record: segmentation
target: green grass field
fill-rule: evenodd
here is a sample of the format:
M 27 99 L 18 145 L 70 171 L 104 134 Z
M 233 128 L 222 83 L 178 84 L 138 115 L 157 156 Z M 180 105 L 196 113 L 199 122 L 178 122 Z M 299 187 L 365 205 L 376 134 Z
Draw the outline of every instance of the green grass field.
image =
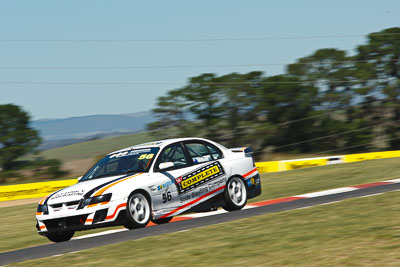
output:
M 289 196 L 340 187 L 373 182 L 400 177 L 400 158 L 367 161 L 348 164 L 334 165 L 304 169 L 300 169 L 292 171 L 267 174 L 262 174 L 262 195 L 250 201 L 251 202 Z M 2 225 L 0 229 L 0 251 L 6 251 L 34 245 L 46 243 L 47 239 L 37 235 L 35 227 L 35 217 L 36 205 L 23 205 L 23 206 L 0 208 L 0 211 L 3 216 Z M 78 233 L 77 235 L 87 234 L 102 230 L 97 229 Z M 103 228 L 107 230 L 111 228 Z
M 206 227 L 192 229 L 187 231 L 156 236 L 86 250 L 61 256 L 23 262 L 15 266 L 53 266 L 61 263 L 68 266 L 124 266 L 128 265 L 141 266 L 296 266 L 399 266 L 400 260 L 400 192 L 390 192 L 377 196 L 346 200 L 342 202 L 296 210 L 264 215 Z
M 53 180 L 71 179 L 76 178 L 82 175 L 102 157 L 107 154 L 116 150 L 142 143 L 148 142 L 155 139 L 147 132 L 141 132 L 141 133 L 119 136 L 84 142 L 53 149 L 43 151 L 36 155 L 29 155 L 22 158 L 22 160 L 32 160 L 38 157 L 49 159 L 57 159 L 61 160 L 63 164 L 62 168 L 70 173 L 61 177 L 42 178 L 31 175 L 27 175 L 25 174 L 23 179 L 8 179 L 3 185 L 37 182 Z
M 40 155 L 46 158 L 55 158 L 64 161 L 74 160 L 88 158 L 97 157 L 101 155 L 107 154 L 113 151 L 134 145 L 142 143 L 152 141 L 153 139 L 146 131 L 141 133 L 133 134 L 107 138 L 85 142 L 75 144 L 59 148 L 52 149 L 41 152 Z

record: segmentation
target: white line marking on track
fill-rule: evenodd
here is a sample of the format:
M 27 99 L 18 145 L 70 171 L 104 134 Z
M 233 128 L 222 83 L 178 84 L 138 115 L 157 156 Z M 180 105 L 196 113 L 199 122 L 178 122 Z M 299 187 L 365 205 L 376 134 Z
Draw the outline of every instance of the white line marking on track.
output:
M 383 182 L 399 183 L 400 183 L 400 178 L 397 179 L 387 180 Z
M 115 230 L 110 230 L 97 233 L 85 235 L 73 238 L 73 240 L 82 239 L 98 236 L 104 235 L 111 234 L 124 231 L 128 231 L 128 229 L 117 229 Z
M 214 216 L 215 215 L 227 213 L 228 212 L 222 209 L 218 209 L 220 210 L 207 212 L 200 213 L 196 213 L 192 214 L 189 216 L 187 217 L 198 218 L 210 216 Z M 258 206 L 254 206 L 250 204 L 249 204 L 242 208 L 243 209 L 248 209 L 255 208 Z M 181 216 L 184 217 L 186 216 Z
M 298 197 L 311 198 L 323 196 L 330 195 L 347 192 L 358 190 L 357 188 L 351 187 L 341 187 L 343 188 L 339 188 L 322 191 L 310 193 L 299 195 L 295 196 Z
M 197 218 L 210 216 L 226 213 L 228 212 L 222 209 L 219 209 L 221 210 L 207 212 L 191 214 L 190 217 Z
M 251 204 L 249 204 L 244 207 L 242 208 L 245 209 L 250 209 L 258 207 Z
M 382 193 L 378 193 L 369 195 L 362 196 L 357 198 L 364 198 L 374 196 L 380 195 L 384 193 L 385 192 L 380 192 Z
M 65 255 L 63 254 L 58 254 L 50 256 L 51 257 L 59 257 Z
M 344 200 L 336 200 L 338 201 L 334 201 L 325 203 L 318 204 L 313 206 L 320 206 L 327 205 L 335 203 L 338 203 Z M 312 207 L 311 205 L 310 207 Z
M 312 208 L 318 206 L 320 206 L 332 204 L 341 202 L 344 200 L 337 200 L 339 201 L 334 201 L 325 203 L 317 204 L 309 206 L 302 207 L 294 209 L 286 210 L 285 209 L 285 213 L 287 211 L 298 210 Z

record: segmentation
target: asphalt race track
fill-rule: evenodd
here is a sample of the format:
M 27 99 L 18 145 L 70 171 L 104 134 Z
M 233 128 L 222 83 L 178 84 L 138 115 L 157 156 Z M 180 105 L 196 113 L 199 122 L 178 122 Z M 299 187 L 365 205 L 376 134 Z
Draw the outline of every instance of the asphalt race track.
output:
M 4 265 L 10 263 L 45 257 L 53 256 L 95 247 L 112 244 L 124 241 L 133 240 L 151 236 L 181 231 L 230 221 L 264 214 L 307 207 L 322 204 L 339 201 L 345 199 L 366 196 L 386 192 L 400 190 L 400 181 L 393 183 L 380 183 L 358 186 L 358 190 L 336 193 L 332 190 L 327 190 L 335 193 L 326 195 L 299 199 L 293 198 L 291 201 L 266 204 L 266 205 L 238 211 L 174 222 L 172 223 L 128 231 L 123 231 L 115 233 L 87 238 L 72 240 L 68 242 L 48 244 L 8 252 L 0 253 L 0 265 Z

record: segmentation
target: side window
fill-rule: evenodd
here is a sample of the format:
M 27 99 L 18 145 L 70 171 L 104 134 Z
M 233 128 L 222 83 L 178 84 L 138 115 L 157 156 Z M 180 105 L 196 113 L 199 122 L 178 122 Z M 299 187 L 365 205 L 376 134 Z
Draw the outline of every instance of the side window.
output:
M 209 149 L 202 143 L 186 143 L 185 146 L 187 149 L 191 157 L 194 164 L 197 164 L 214 160 L 213 156 L 211 154 Z
M 170 170 L 182 168 L 188 166 L 188 164 L 181 145 L 179 144 L 173 144 L 165 149 L 161 152 L 159 164 L 161 163 L 172 162 L 174 163 L 174 167 L 170 169 Z
M 215 160 L 223 158 L 223 154 L 222 153 L 219 149 L 212 145 L 207 143 L 206 145 L 209 150 L 211 154 Z

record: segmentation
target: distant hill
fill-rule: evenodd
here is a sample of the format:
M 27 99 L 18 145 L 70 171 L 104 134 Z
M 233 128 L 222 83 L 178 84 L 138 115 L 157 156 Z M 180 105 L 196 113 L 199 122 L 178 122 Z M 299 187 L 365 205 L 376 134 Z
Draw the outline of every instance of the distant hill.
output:
M 32 121 L 32 127 L 38 130 L 43 140 L 43 142 L 40 149 L 48 149 L 85 141 L 119 135 L 138 132 L 145 130 L 147 124 L 155 120 L 154 115 L 150 112 L 139 112 L 139 113 L 112 115 L 97 115 L 76 117 L 61 119 L 49 119 Z

